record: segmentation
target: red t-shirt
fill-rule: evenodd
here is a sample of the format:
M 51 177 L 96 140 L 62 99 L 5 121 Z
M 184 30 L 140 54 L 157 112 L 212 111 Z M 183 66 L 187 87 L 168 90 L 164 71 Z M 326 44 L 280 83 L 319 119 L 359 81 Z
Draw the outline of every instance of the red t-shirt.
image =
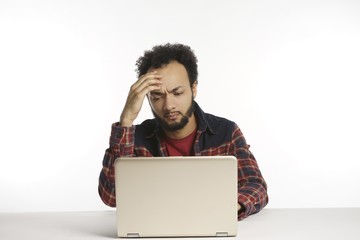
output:
M 194 155 L 193 145 L 197 131 L 197 129 L 195 129 L 192 133 L 184 138 L 180 139 L 173 139 L 166 137 L 165 138 L 165 143 L 167 150 L 169 156 L 189 156 Z

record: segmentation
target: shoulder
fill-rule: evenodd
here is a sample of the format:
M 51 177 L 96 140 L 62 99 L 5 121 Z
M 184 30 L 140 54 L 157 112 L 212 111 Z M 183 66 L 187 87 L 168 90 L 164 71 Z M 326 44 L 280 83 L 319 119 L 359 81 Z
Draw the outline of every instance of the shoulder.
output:
M 208 126 L 210 131 L 215 135 L 217 139 L 221 139 L 226 142 L 230 141 L 234 141 L 236 145 L 240 148 L 241 147 L 248 147 L 248 145 L 242 132 L 238 125 L 235 122 L 225 118 L 206 113 L 205 116 L 208 122 Z
M 196 102 L 196 111 L 195 111 L 199 126 L 202 131 L 206 129 L 211 130 L 209 131 L 216 134 L 221 132 L 225 132 L 228 134 L 232 132 L 237 127 L 236 123 L 226 118 L 214 115 L 210 113 L 208 113 L 202 110 L 198 104 Z
M 224 130 L 228 131 L 231 130 L 233 130 L 238 127 L 237 126 L 235 122 L 226 118 L 218 116 L 208 113 L 204 113 L 205 120 L 207 121 L 208 125 L 214 133 L 215 132 L 220 132 Z

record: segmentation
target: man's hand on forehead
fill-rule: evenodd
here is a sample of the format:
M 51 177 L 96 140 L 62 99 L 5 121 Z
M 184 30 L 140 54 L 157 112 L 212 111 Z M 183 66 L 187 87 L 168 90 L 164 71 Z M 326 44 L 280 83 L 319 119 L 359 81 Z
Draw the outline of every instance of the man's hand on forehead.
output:
M 143 101 L 146 95 L 153 91 L 157 91 L 161 89 L 162 82 L 161 80 L 162 76 L 156 71 L 152 71 L 143 75 L 131 86 L 125 105 L 120 117 L 120 121 L 121 126 L 128 127 L 132 125 L 134 120 L 136 119 L 142 107 Z

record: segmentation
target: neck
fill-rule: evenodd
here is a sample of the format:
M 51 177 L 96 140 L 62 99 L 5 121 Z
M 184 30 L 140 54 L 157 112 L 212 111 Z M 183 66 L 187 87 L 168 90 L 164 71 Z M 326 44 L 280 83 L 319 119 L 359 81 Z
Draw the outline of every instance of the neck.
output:
M 164 130 L 166 136 L 173 139 L 181 139 L 186 137 L 189 135 L 196 129 L 197 125 L 195 114 L 191 114 L 193 115 L 189 118 L 189 121 L 184 128 L 181 129 L 176 131 L 170 131 Z

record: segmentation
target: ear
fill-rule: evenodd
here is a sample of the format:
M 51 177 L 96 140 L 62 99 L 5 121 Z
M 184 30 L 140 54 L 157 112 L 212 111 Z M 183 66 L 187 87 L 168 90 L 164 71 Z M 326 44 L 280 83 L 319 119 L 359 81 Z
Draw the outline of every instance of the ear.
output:
M 192 86 L 191 88 L 192 90 L 193 96 L 193 98 L 194 100 L 197 94 L 197 81 L 195 81 Z

